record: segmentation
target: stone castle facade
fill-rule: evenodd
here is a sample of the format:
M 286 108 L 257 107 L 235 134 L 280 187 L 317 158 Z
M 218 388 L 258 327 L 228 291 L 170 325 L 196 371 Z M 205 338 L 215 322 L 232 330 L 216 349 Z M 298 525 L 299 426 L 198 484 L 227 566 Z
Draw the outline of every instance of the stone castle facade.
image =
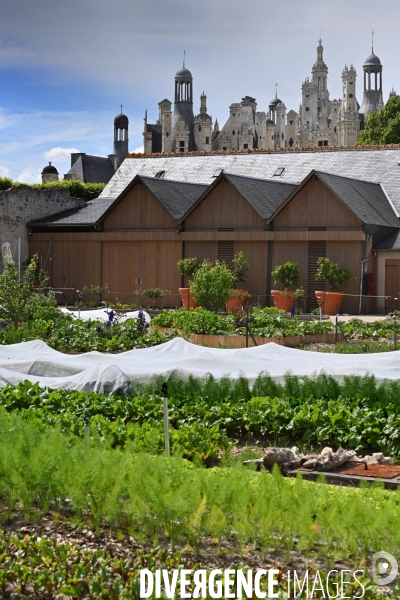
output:
M 200 98 L 200 113 L 195 116 L 193 112 L 193 78 L 191 72 L 183 66 L 175 75 L 175 100 L 173 110 L 171 101 L 165 99 L 159 103 L 159 118 L 155 124 L 148 124 L 146 111 L 143 136 L 145 153 L 163 152 L 220 151 L 254 149 L 264 149 L 354 145 L 367 117 L 371 112 L 381 110 L 384 106 L 382 91 L 382 66 L 380 60 L 373 52 L 365 61 L 363 67 L 363 99 L 361 107 L 356 98 L 356 70 L 353 65 L 345 66 L 342 73 L 342 98 L 331 100 L 328 87 L 328 67 L 324 61 L 322 41 L 318 40 L 317 59 L 312 68 L 311 78 L 307 77 L 302 85 L 302 101 L 298 112 L 289 110 L 276 94 L 269 104 L 267 112 L 257 110 L 257 101 L 248 95 L 239 103 L 230 104 L 228 120 L 220 130 L 217 118 L 214 124 L 211 116 L 207 113 L 206 98 L 204 91 Z M 390 96 L 396 95 L 393 89 Z

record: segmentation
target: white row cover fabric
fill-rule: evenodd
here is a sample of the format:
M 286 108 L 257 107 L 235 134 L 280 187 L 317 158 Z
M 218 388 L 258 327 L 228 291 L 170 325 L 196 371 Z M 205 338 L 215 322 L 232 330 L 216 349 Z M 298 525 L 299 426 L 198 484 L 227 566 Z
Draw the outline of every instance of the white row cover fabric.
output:
M 96 351 L 77 355 L 61 353 L 51 348 L 44 342 L 39 340 L 0 347 L 0 387 L 10 384 L 15 385 L 26 380 L 37 382 L 43 387 L 84 391 L 94 391 L 111 394 L 128 394 L 132 382 L 147 382 L 155 375 L 170 376 L 173 372 L 186 379 L 190 374 L 201 379 L 210 373 L 218 380 L 227 375 L 234 380 L 244 375 L 252 385 L 260 372 L 268 372 L 276 381 L 281 381 L 288 372 L 301 376 L 312 376 L 324 372 L 339 379 L 346 375 L 357 375 L 374 374 L 377 381 L 400 378 L 400 352 L 390 352 L 362 355 L 347 355 L 320 353 L 288 348 L 271 343 L 246 349 L 217 349 L 198 346 L 179 338 L 154 347 L 132 350 L 117 354 L 103 354 Z
M 108 314 L 111 309 L 105 310 L 107 309 L 97 309 L 95 310 L 81 310 L 79 318 L 83 321 L 98 321 L 107 322 L 109 319 Z M 139 311 L 137 310 L 135 311 L 131 311 L 124 314 L 117 314 L 116 317 L 119 323 L 125 322 L 126 320 L 134 318 L 138 318 Z M 70 315 L 74 318 L 78 319 L 79 312 L 78 310 L 72 311 L 64 307 L 60 307 L 59 310 L 66 314 Z M 147 323 L 151 323 L 151 318 L 147 312 L 143 310 L 142 312 Z

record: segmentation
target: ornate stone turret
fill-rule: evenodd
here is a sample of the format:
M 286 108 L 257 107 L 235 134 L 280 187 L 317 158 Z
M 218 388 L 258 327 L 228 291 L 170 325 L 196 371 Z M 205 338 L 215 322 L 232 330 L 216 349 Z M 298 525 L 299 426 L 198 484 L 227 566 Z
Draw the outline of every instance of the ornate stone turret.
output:
M 42 174 L 41 172 L 42 178 L 42 183 L 58 181 L 59 179 L 59 175 L 57 169 L 53 166 L 51 162 L 49 162 L 49 164 L 45 167 L 43 169 Z
M 172 117 L 172 136 L 171 145 L 172 151 L 181 152 L 183 151 L 182 139 L 181 135 L 183 130 L 187 129 L 189 136 L 187 145 L 185 145 L 185 152 L 191 151 L 195 150 L 194 133 L 193 95 L 193 78 L 191 72 L 185 68 L 185 61 L 182 68 L 175 74 L 175 94 L 174 111 Z M 179 143 L 177 143 L 177 134 L 179 130 Z M 180 127 L 182 122 L 185 128 Z
M 197 151 L 210 151 L 212 142 L 212 117 L 207 114 L 207 104 L 206 106 L 207 97 L 204 92 L 200 97 L 200 113 L 196 117 L 194 123 L 194 139 Z
M 363 66 L 364 78 L 364 84 L 363 101 L 359 110 L 361 117 L 361 128 L 363 128 L 365 120 L 371 112 L 378 111 L 384 106 L 382 94 L 382 65 L 380 59 L 374 54 L 372 45 L 372 52 L 366 59 Z
M 122 104 L 121 106 L 121 113 L 115 117 L 114 122 L 114 145 L 113 154 L 118 156 L 118 164 L 120 165 L 124 160 L 129 152 L 128 147 L 129 142 L 128 133 L 129 121 L 127 116 L 122 113 Z

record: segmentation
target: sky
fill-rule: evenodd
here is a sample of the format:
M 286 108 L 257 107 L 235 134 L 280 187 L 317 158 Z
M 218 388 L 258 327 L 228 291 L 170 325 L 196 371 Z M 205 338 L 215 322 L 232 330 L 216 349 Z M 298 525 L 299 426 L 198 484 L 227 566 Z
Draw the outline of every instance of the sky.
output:
M 28 183 L 41 181 L 40 173 L 48 161 L 52 161 L 62 177 L 69 169 L 71 151 L 106 156 L 113 150 L 113 119 L 120 111 L 120 103 L 129 119 L 129 151 L 142 150 L 143 116 L 147 108 L 149 122 L 155 122 L 158 116 L 158 102 L 166 97 L 173 102 L 174 74 L 182 66 L 184 49 L 187 67 L 193 74 L 194 114 L 199 113 L 200 93 L 206 92 L 208 113 L 222 126 L 228 117 L 230 104 L 247 95 L 257 98 L 258 110 L 267 110 L 278 83 L 278 95 L 288 109 L 298 110 L 301 99 L 301 85 L 316 59 L 316 48 L 321 34 L 325 61 L 329 68 L 328 85 L 332 100 L 341 96 L 341 73 L 345 64 L 353 63 L 357 70 L 357 99 L 362 102 L 362 64 L 371 51 L 372 30 L 374 33 L 374 51 L 383 63 L 383 90 L 385 102 L 392 87 L 400 94 L 400 37 L 397 30 L 400 17 L 400 0 L 273 0 L 31 0 L 1 0 L 0 39 L 0 175 Z

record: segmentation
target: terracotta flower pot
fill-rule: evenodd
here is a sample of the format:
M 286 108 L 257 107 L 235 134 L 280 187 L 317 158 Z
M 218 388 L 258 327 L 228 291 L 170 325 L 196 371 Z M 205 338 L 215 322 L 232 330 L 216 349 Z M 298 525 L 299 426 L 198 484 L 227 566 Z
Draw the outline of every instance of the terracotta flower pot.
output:
M 235 297 L 231 298 L 226 304 L 227 312 L 231 312 L 235 309 L 237 309 L 245 306 L 248 298 L 247 296 L 243 298 L 237 297 Z M 232 294 L 237 292 L 250 294 L 248 290 L 240 289 L 239 289 L 232 290 Z
M 271 294 L 273 298 L 275 308 L 279 310 L 283 310 L 287 313 L 289 313 L 292 307 L 295 303 L 295 298 L 288 297 L 282 294 L 281 290 L 271 290 Z
M 179 288 L 179 293 L 181 297 L 183 307 L 187 310 L 191 308 L 197 308 L 199 305 L 195 300 L 191 293 L 190 292 L 189 288 Z
M 344 294 L 344 292 L 336 292 L 314 291 L 319 305 L 322 306 L 322 313 L 326 315 L 335 315 L 339 312 Z

